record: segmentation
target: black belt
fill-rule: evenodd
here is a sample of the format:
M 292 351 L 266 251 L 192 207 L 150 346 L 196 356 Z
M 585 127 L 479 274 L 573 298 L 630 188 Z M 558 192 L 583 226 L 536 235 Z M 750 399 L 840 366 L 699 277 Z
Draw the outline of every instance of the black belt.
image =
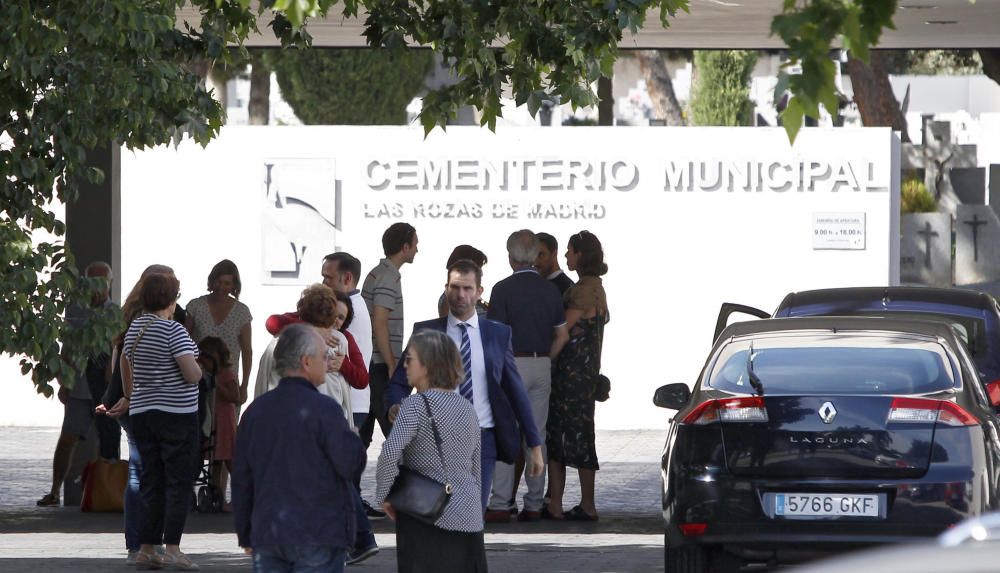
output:
M 514 357 L 522 357 L 543 358 L 549 358 L 548 352 L 514 352 Z

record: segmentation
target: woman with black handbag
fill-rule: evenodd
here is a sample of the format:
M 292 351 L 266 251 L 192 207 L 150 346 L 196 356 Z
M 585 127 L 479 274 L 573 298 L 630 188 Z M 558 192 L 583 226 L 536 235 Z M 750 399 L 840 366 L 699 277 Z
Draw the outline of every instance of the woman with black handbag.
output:
M 376 499 L 396 523 L 397 547 L 397 570 L 401 573 L 485 573 L 487 569 L 484 542 L 480 479 L 480 432 L 478 419 L 471 403 L 454 390 L 465 375 L 458 350 L 453 341 L 444 333 L 426 330 L 413 334 L 406 353 L 405 364 L 409 384 L 418 391 L 404 400 L 391 432 L 384 443 L 378 463 Z

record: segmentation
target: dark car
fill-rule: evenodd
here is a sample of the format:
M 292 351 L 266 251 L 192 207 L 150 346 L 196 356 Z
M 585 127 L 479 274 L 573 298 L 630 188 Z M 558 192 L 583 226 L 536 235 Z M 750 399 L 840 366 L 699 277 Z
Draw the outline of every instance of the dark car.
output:
M 789 293 L 774 312 L 772 317 L 837 316 L 894 316 L 912 318 L 943 318 L 951 322 L 965 342 L 976 364 L 983 383 L 991 395 L 1000 402 L 1000 306 L 993 296 L 978 291 L 924 287 L 859 287 L 824 289 Z M 755 308 L 737 304 L 724 303 L 718 319 L 715 334 L 719 335 L 733 313 L 741 313 L 768 319 L 772 314 Z
M 662 462 L 666 571 L 691 573 L 752 563 L 788 562 L 847 547 L 933 536 L 964 519 L 997 507 L 1000 428 L 990 400 L 979 382 L 975 364 L 954 328 L 942 321 L 868 317 L 818 317 L 773 319 L 729 325 L 719 336 L 692 391 L 685 383 L 659 387 L 653 400 L 657 406 L 679 410 L 670 422 Z

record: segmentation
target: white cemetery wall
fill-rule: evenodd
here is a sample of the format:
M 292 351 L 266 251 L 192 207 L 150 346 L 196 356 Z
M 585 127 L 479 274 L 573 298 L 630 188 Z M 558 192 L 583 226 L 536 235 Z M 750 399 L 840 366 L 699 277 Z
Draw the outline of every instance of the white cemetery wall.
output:
M 322 255 L 344 249 L 362 260 L 364 275 L 382 258 L 380 235 L 392 222 L 407 221 L 417 228 L 420 249 L 413 264 L 402 267 L 407 338 L 415 321 L 436 317 L 436 303 L 445 283 L 445 260 L 454 246 L 466 242 L 483 250 L 491 260 L 484 270 L 485 298 L 495 282 L 511 274 L 504 247 L 508 234 L 522 228 L 550 232 L 560 241 L 560 263 L 569 236 L 585 228 L 603 240 L 609 272 L 604 279 L 612 318 L 605 335 L 603 370 L 613 382 L 611 399 L 597 407 L 598 428 L 661 428 L 669 413 L 651 405 L 652 394 L 660 384 L 695 381 L 708 351 L 719 305 L 729 300 L 772 310 L 788 291 L 823 287 L 896 284 L 899 277 L 898 140 L 889 129 L 804 129 L 793 148 L 782 129 L 726 128 L 505 128 L 495 134 L 475 127 L 437 130 L 425 139 L 420 129 L 357 127 L 229 127 L 206 149 L 186 141 L 181 147 L 122 153 L 122 261 L 119 275 L 126 291 L 144 267 L 155 262 L 174 266 L 182 284 L 182 303 L 204 293 L 206 276 L 214 263 L 226 257 L 238 263 L 243 279 L 243 300 L 253 312 L 254 364 L 269 340 L 263 324 L 269 314 L 292 310 L 303 286 L 318 280 Z M 12 412 L 1 423 L 26 423 Z M 46 422 L 59 423 L 57 411 Z

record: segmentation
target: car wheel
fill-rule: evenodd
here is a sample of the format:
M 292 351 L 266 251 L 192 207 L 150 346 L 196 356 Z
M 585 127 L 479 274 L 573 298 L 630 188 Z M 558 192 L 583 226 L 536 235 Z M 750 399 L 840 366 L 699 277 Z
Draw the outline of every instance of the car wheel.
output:
M 665 573 L 707 573 L 709 561 L 708 554 L 705 548 L 695 545 L 672 547 L 665 545 Z

